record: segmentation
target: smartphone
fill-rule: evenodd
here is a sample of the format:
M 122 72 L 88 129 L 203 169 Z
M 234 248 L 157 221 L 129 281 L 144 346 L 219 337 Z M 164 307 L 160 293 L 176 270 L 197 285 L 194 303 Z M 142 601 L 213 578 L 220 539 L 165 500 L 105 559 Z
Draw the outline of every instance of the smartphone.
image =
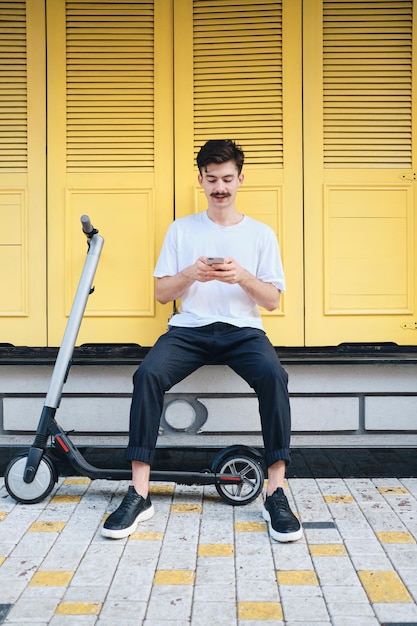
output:
M 225 261 L 226 260 L 222 257 L 207 257 L 207 263 L 208 265 L 217 264 L 223 264 Z

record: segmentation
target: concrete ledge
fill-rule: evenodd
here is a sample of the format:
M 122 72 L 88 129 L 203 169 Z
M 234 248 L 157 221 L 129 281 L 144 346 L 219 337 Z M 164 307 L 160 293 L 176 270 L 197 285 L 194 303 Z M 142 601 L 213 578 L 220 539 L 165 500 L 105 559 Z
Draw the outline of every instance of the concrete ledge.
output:
M 354 365 L 340 364 L 309 365 L 301 364 L 286 365 L 289 376 L 289 389 L 293 420 L 293 431 L 300 433 L 318 432 L 327 433 L 347 432 L 355 436 L 374 431 L 417 432 L 416 412 L 417 404 L 417 363 L 383 364 Z M 260 430 L 257 398 L 246 382 L 225 366 L 204 366 L 166 393 L 165 409 L 161 423 L 164 431 L 184 431 L 188 433 L 256 433 Z M 92 365 L 87 368 L 83 366 L 73 366 L 66 384 L 57 417 L 64 429 L 84 433 L 127 433 L 134 366 L 123 365 L 105 366 Z M 0 434 L 32 432 L 36 429 L 53 368 L 45 365 L 31 366 L 0 366 Z

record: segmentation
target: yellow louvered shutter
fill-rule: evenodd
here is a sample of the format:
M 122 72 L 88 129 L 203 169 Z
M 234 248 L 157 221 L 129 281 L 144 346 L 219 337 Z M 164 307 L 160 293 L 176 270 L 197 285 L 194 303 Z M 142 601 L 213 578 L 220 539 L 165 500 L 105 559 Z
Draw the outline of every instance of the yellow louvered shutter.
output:
M 367 2 L 327 0 L 308 0 L 304 5 L 305 225 L 306 249 L 306 340 L 308 345 L 332 345 L 344 342 L 395 342 L 399 344 L 417 344 L 416 334 L 409 330 L 417 320 L 416 245 L 416 206 L 414 188 L 415 157 L 412 152 L 413 110 L 412 89 L 413 1 L 373 0 Z
M 0 165 L 0 172 L 19 173 L 27 173 L 27 150 L 28 128 L 27 101 L 27 53 L 26 49 L 27 35 L 26 12 L 26 2 L 22 0 L 18 2 L 12 2 L 0 4 L 1 62 L 1 91 L 2 95 L 1 108 Z
M 167 311 L 154 302 L 153 268 L 165 233 L 173 215 L 172 152 L 172 4 L 163 0 L 148 1 L 48 0 L 48 80 L 50 86 L 48 108 L 49 170 L 49 222 L 50 345 L 59 344 L 85 257 L 85 243 L 80 233 L 80 215 L 87 213 L 106 241 L 96 277 L 96 291 L 90 299 L 79 337 L 79 343 L 137 343 L 150 346 L 166 327 Z
M 46 281 L 45 223 L 46 219 L 45 198 L 45 127 L 44 8 L 41 0 L 0 2 L 0 262 L 0 343 L 8 343 L 16 345 L 43 345 L 46 340 L 46 313 L 45 309 Z
M 239 3 L 238 8 L 235 2 L 197 1 L 193 4 L 194 114 L 194 133 L 195 153 L 207 139 L 228 136 L 238 137 L 245 148 L 246 164 L 283 168 L 282 22 L 282 2 L 255 2 Z
M 176 217 L 205 209 L 205 198 L 197 183 L 196 154 L 206 140 L 214 138 L 231 138 L 241 144 L 245 152 L 245 181 L 238 194 L 238 206 L 241 211 L 270 225 L 276 231 L 280 244 L 289 288 L 279 312 L 264 315 L 264 323 L 269 336 L 275 345 L 299 345 L 303 343 L 302 243 L 301 78 L 300 40 L 292 35 L 301 31 L 301 3 L 297 0 L 243 0 L 237 3 L 233 0 L 174 0 L 174 37 Z
M 324 2 L 323 7 L 323 123 L 324 167 L 329 169 L 374 168 L 412 168 L 411 128 L 412 96 L 412 2 L 397 1 L 393 2 L 342 3 Z
M 113 172 L 146 169 L 152 170 L 154 166 L 154 18 L 152 2 L 112 3 L 97 2 L 93 4 L 78 2 L 68 2 L 66 16 L 66 67 L 67 87 L 66 120 L 67 172 L 100 171 Z

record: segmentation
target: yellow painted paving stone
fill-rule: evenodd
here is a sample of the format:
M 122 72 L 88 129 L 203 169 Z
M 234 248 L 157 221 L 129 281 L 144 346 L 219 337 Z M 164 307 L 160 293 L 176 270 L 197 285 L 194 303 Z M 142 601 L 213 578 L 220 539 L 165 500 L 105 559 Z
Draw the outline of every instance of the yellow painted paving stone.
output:
M 154 585 L 193 585 L 195 577 L 195 572 L 191 570 L 159 570 L 155 573 L 154 580 Z
M 56 614 L 65 615 L 98 615 L 100 612 L 102 607 L 102 603 L 88 603 L 64 602 L 59 604 L 55 612 Z
M 7 512 L 0 511 L 0 522 L 4 520 L 7 516 Z
M 266 532 L 267 528 L 266 522 L 235 522 L 235 532 Z
M 86 484 L 90 484 L 92 482 L 90 478 L 84 477 L 69 477 L 64 480 L 63 484 L 68 485 Z
M 72 579 L 74 572 L 70 571 L 39 571 L 34 574 L 28 586 L 51 586 L 66 587 Z
M 354 503 L 355 501 L 352 495 L 326 495 L 325 494 L 324 499 L 326 503 L 339 503 L 343 504 L 348 503 Z
M 395 571 L 389 571 L 378 570 L 374 571 L 358 571 L 359 577 L 371 603 L 411 603 L 413 601 L 407 589 Z
M 170 494 L 174 493 L 175 488 L 175 484 L 162 484 L 160 485 L 150 484 L 149 490 L 151 494 Z
M 203 495 L 203 502 L 218 502 L 222 501 L 222 500 L 221 496 L 215 493 L 208 493 Z
M 57 504 L 73 503 L 77 503 L 81 501 L 82 497 L 82 495 L 70 494 L 56 494 L 52 499 L 51 497 L 50 503 Z
M 28 530 L 31 532 L 61 532 L 65 526 L 67 522 L 51 521 L 37 521 L 32 524 Z
M 156 541 L 160 541 L 164 538 L 162 537 L 164 536 L 162 532 L 153 532 L 155 533 L 147 532 L 135 532 L 129 536 L 129 540 L 135 540 Z
M 202 512 L 202 508 L 201 504 L 187 503 L 180 503 L 176 504 L 172 504 L 171 507 L 171 513 L 179 513 L 177 514 L 186 513 L 200 513 Z
M 234 556 L 234 546 L 231 544 L 200 544 L 198 550 L 198 556 L 212 556 L 214 557 L 219 556 Z
M 401 544 L 416 543 L 414 537 L 408 532 L 403 532 L 399 531 L 395 532 L 381 531 L 375 533 L 380 542 L 384 544 Z
M 310 544 L 309 549 L 311 556 L 319 557 L 322 556 L 347 556 L 347 552 L 345 546 L 342 544 Z
M 0 556 L 0 567 L 2 564 L 6 559 L 6 557 Z
M 238 620 L 245 620 L 271 621 L 275 620 L 278 621 L 283 619 L 283 614 L 281 604 L 278 602 L 270 602 L 261 601 L 257 602 L 238 602 Z
M 399 495 L 408 494 L 410 493 L 407 488 L 400 486 L 402 487 L 378 487 L 378 490 L 381 494 L 386 495 Z
M 301 586 L 305 585 L 310 586 L 318 586 L 319 584 L 316 572 L 313 570 L 290 570 L 286 571 L 277 571 L 277 580 L 280 585 L 289 586 Z

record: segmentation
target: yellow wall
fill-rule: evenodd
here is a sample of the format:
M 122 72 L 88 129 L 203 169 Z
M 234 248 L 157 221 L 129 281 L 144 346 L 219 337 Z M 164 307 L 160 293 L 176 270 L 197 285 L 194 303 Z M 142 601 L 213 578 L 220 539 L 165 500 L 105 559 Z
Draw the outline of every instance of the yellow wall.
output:
M 380 11 L 378 2 L 330 2 L 326 0 L 241 1 L 239 12 L 232 0 L 158 0 L 122 4 L 118 2 L 46 0 L 29 0 L 16 4 L 15 14 L 3 18 L 11 36 L 2 58 L 9 63 L 0 134 L 0 342 L 21 345 L 59 345 L 85 256 L 85 244 L 80 233 L 79 216 L 87 212 L 106 242 L 78 343 L 137 343 L 150 346 L 165 328 L 171 307 L 154 303 L 152 271 L 166 230 L 173 218 L 206 208 L 196 180 L 195 153 L 206 139 L 222 136 L 237 139 L 246 151 L 245 182 L 238 196 L 240 210 L 268 223 L 278 235 L 288 286 L 279 311 L 264 314 L 265 327 L 275 346 L 336 345 L 342 342 L 391 342 L 417 344 L 417 332 L 410 330 L 417 320 L 414 140 L 411 91 L 413 61 L 412 2 L 390 2 Z

